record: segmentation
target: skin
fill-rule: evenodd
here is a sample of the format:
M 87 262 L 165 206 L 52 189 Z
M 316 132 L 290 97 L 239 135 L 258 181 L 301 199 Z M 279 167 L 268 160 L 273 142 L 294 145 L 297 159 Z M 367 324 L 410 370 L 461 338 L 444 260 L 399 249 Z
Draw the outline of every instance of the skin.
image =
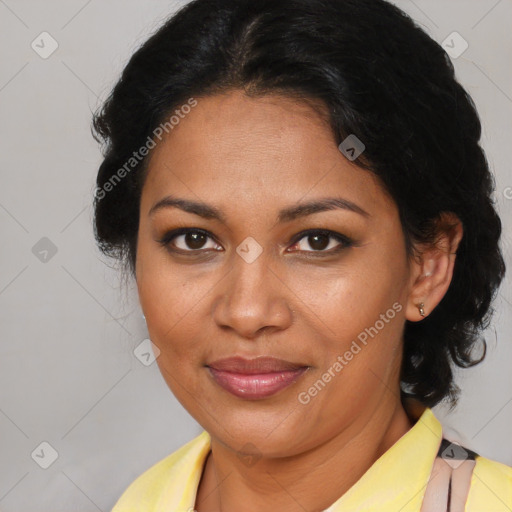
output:
M 324 510 L 348 490 L 386 450 L 413 426 L 401 403 L 398 389 L 404 320 L 422 321 L 417 304 L 424 301 L 426 316 L 439 304 L 451 281 L 457 246 L 462 236 L 462 225 L 443 232 L 437 247 L 422 248 L 422 257 L 408 259 L 397 207 L 374 175 L 355 166 L 340 152 L 329 127 L 308 104 L 276 95 L 251 98 L 236 90 L 222 95 L 198 98 L 198 103 L 152 151 L 141 198 L 136 270 L 138 292 L 152 342 L 161 350 L 157 362 L 166 382 L 182 405 L 212 437 L 212 448 L 205 465 L 196 500 L 198 512 L 293 511 Z M 266 399 L 252 400 L 238 398 L 216 385 L 204 364 L 236 354 L 249 358 L 268 355 L 310 366 L 309 370 L 291 386 Z M 298 402 L 298 394 L 308 390 L 366 328 L 371 326 L 397 302 L 402 308 L 307 405 Z M 323 197 L 342 197 L 365 209 L 367 216 L 343 209 L 324 211 L 279 224 L 276 217 L 280 209 Z M 176 197 L 205 202 L 223 212 L 226 224 L 169 206 L 149 214 L 155 204 L 170 193 Z M 320 250 L 307 235 L 293 243 L 294 236 L 306 229 L 327 229 L 353 239 L 354 245 L 348 247 L 329 237 Z M 158 241 L 170 230 L 182 227 L 205 229 L 210 235 L 194 246 L 178 235 L 166 248 Z M 235 250 L 250 235 L 264 250 L 255 261 L 247 263 Z

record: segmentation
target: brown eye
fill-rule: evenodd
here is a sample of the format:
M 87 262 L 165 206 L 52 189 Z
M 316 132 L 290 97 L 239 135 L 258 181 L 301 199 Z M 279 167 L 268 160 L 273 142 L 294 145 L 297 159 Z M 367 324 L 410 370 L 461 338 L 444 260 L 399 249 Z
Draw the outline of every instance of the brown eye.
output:
M 188 253 L 199 252 L 209 250 L 218 250 L 219 245 L 214 242 L 212 237 L 205 231 L 199 229 L 181 228 L 165 234 L 165 236 L 158 242 L 170 250 L 178 252 L 190 252 Z M 207 246 L 209 240 L 213 240 L 210 243 L 210 247 Z
M 308 243 L 310 247 L 311 247 L 315 250 L 323 250 L 329 245 L 329 241 L 330 237 L 328 235 L 322 234 L 316 234 L 314 235 L 309 235 L 307 238 Z
M 190 232 L 184 235 L 184 242 L 189 248 L 194 249 L 198 249 L 202 248 L 205 243 L 207 236 L 202 233 L 194 232 Z
M 326 230 L 311 230 L 309 231 L 300 233 L 295 239 L 296 240 L 293 244 L 293 247 L 298 246 L 298 251 L 308 252 L 333 253 L 349 247 L 353 245 L 353 241 L 341 234 Z M 312 249 L 313 250 L 308 250 L 308 246 Z M 301 243 L 302 240 L 306 241 Z

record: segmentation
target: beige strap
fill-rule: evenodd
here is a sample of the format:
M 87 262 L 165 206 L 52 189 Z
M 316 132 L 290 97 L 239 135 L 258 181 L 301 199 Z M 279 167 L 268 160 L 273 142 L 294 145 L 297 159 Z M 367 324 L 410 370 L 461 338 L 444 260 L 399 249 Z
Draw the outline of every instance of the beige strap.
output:
M 470 458 L 463 460 L 445 459 L 441 456 L 436 456 L 424 496 L 421 512 L 464 512 L 466 500 L 469 492 L 472 474 L 476 463 L 474 459 Z M 450 454 L 453 456 L 453 449 Z
M 459 466 L 452 471 L 451 490 L 451 505 L 450 512 L 464 512 L 467 498 L 469 492 L 471 479 L 474 467 L 475 467 L 476 461 L 467 459 Z
M 446 463 L 445 460 L 440 457 L 436 457 L 434 462 L 432 471 L 427 485 L 421 509 L 421 512 L 447 512 L 450 480 L 452 471 L 451 466 Z

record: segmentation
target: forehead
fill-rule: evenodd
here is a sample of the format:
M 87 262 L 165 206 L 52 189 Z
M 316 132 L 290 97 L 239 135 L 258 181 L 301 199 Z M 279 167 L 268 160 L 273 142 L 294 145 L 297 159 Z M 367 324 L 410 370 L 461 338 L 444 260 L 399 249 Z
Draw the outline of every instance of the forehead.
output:
M 149 209 L 149 202 L 156 201 L 168 192 L 220 203 L 239 201 L 247 206 L 274 203 L 285 204 L 322 196 L 338 194 L 350 200 L 366 204 L 365 209 L 389 209 L 392 203 L 376 177 L 371 173 L 356 166 L 342 155 L 337 146 L 333 133 L 325 118 L 309 104 L 282 96 L 275 95 L 252 98 L 238 90 L 227 94 L 197 98 L 197 105 L 179 121 L 150 154 L 147 177 L 143 192 L 143 201 Z

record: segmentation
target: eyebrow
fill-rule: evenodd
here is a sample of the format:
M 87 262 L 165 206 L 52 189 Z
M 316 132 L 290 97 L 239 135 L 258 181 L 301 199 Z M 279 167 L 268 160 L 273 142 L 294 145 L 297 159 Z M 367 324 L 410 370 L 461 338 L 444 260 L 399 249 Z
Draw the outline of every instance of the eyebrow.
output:
M 277 223 L 284 223 L 320 212 L 338 209 L 341 209 L 354 212 L 365 217 L 371 216 L 368 212 L 353 202 L 343 198 L 331 197 L 327 197 L 288 207 L 280 210 L 277 219 Z M 166 208 L 177 208 L 189 213 L 197 215 L 203 218 L 217 220 L 226 225 L 226 216 L 217 208 L 206 203 L 170 196 L 166 196 L 153 205 L 148 214 L 150 216 L 154 215 L 156 212 Z

